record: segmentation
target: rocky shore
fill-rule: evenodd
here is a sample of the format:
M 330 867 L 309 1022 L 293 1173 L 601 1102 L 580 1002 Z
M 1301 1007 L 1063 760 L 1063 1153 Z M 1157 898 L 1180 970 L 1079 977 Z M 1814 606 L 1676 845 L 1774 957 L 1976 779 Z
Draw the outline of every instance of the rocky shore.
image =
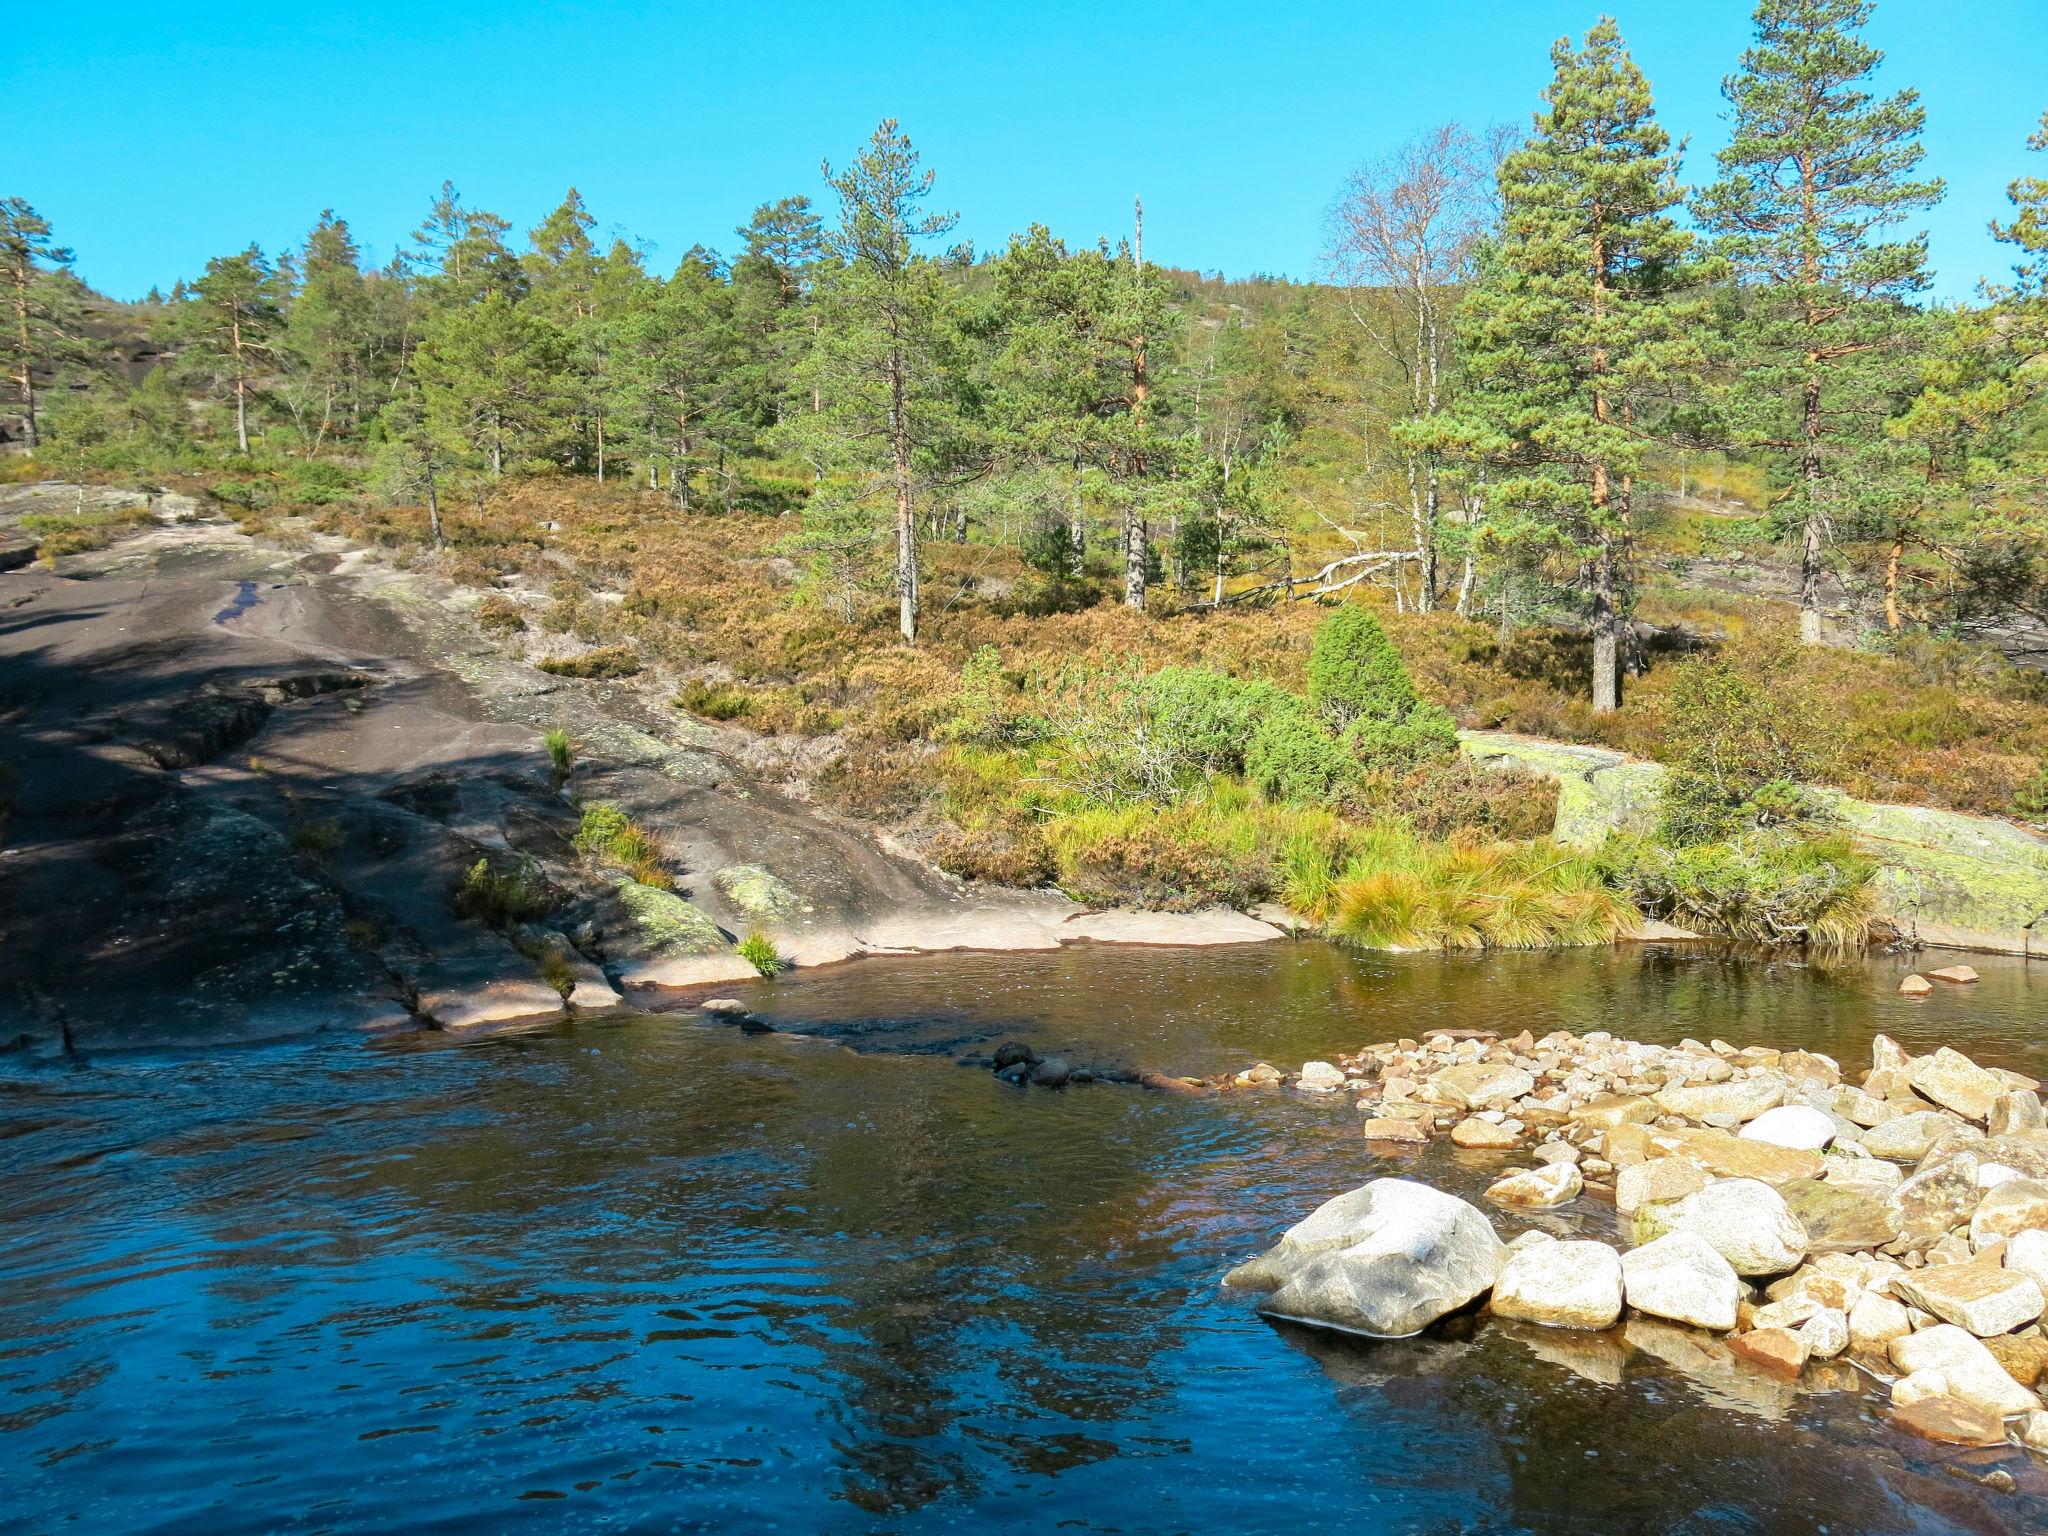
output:
M 628 1008 L 664 1007 L 758 975 L 737 941 L 758 932 L 787 963 L 820 964 L 868 953 L 1056 948 L 1067 943 L 1222 944 L 1278 939 L 1281 928 L 1234 911 L 1178 914 L 1091 911 L 1053 892 L 966 888 L 866 830 L 817 808 L 759 752 L 759 738 L 681 713 L 655 676 L 583 680 L 548 674 L 529 650 L 562 641 L 488 633 L 476 620 L 483 593 L 303 528 L 249 536 L 193 498 L 51 483 L 0 490 L 0 1050 L 46 1054 L 245 1043 L 332 1030 L 497 1030 Z M 579 805 L 612 805 L 658 841 L 665 888 L 589 859 L 576 846 Z M 485 923 L 457 912 L 455 895 L 479 861 L 548 894 L 548 909 L 523 922 Z M 40 558 L 24 515 L 122 514 L 107 546 Z M 553 773 L 543 735 L 556 728 L 575 744 L 568 774 Z
M 1714 1375 L 1750 1373 L 1789 1383 L 1823 1374 L 1832 1389 L 1869 1383 L 1897 1425 L 1945 1444 L 2048 1446 L 2048 1125 L 2037 1081 L 1946 1047 L 1916 1057 L 1880 1034 L 1867 1071 L 1851 1072 L 1821 1053 L 1688 1040 L 1669 1048 L 1597 1033 L 1533 1036 L 1450 1030 L 1376 1045 L 1284 1076 L 1263 1063 L 1239 1075 L 1245 1087 L 1268 1083 L 1356 1104 L 1365 1135 L 1384 1153 L 1412 1151 L 1440 1136 L 1457 1149 L 1502 1157 L 1479 1205 L 1415 1179 L 1382 1178 L 1327 1202 L 1225 1278 L 1273 1317 L 1372 1337 L 1404 1337 L 1483 1303 L 1485 1317 L 1525 1328 L 1599 1334 Z

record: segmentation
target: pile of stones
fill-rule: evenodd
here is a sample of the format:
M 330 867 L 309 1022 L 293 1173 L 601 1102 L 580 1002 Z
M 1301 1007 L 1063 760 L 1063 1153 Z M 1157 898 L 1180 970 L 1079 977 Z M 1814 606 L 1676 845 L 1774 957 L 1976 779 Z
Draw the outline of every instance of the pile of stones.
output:
M 1390 1152 L 1443 1137 L 1453 1146 L 1527 1158 L 1492 1180 L 1483 1200 L 1571 1233 L 1531 1230 L 1504 1242 L 1483 1208 L 1416 1180 L 1384 1178 L 1328 1202 L 1227 1278 L 1270 1315 L 1380 1337 L 1405 1336 L 1484 1297 L 1491 1316 L 1557 1329 L 1609 1330 L 1629 1319 L 1653 1319 L 1725 1336 L 1719 1347 L 1754 1369 L 1789 1378 L 1829 1361 L 1849 1362 L 1888 1390 L 1892 1418 L 1926 1437 L 1967 1446 L 2019 1442 L 2048 1453 L 2048 1293 L 2048 1126 L 2037 1081 L 1945 1048 L 1918 1057 L 1879 1035 L 1869 1070 L 1852 1083 L 1827 1055 L 1688 1040 L 1670 1048 L 1594 1033 L 1535 1036 L 1447 1030 L 1279 1074 L 1264 1062 L 1240 1076 L 1240 1087 L 1282 1081 L 1304 1095 L 1347 1095 L 1364 1115 L 1365 1136 Z M 1584 1233 L 1597 1226 L 1617 1234 L 1618 1245 Z

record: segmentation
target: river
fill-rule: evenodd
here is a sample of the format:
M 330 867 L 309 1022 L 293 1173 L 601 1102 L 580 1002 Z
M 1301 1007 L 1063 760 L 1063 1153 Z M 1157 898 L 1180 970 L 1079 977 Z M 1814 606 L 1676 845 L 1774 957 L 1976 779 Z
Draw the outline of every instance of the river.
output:
M 1349 1104 L 1270 1092 L 1187 1099 L 1113 1085 L 1015 1089 L 955 1059 L 1011 1038 L 1072 1058 L 1205 1074 L 1267 1058 L 1284 1066 L 1444 1024 L 1809 1046 L 1862 1070 L 1873 1031 L 2038 1073 L 2048 1066 L 2048 966 L 1981 960 L 1984 983 L 1914 1003 L 1893 995 L 1905 963 L 1881 956 L 1821 967 L 1702 949 L 1621 949 L 1526 956 L 1378 957 L 1295 943 L 1220 951 L 1077 948 L 1051 954 L 877 959 L 789 977 L 749 995 L 780 1032 L 754 1035 L 687 1016 L 635 1016 L 479 1041 L 331 1039 L 203 1056 L 113 1055 L 66 1065 L 0 1058 L 0 1529 L 30 1531 L 971 1531 L 1766 1532 L 2018 1531 L 2048 1527 L 2048 1480 L 2023 1452 L 1956 1452 L 1891 1431 L 1871 1395 L 1687 1370 L 1683 1350 L 1453 1320 L 1418 1340 L 1376 1345 L 1267 1324 L 1216 1286 L 1220 1274 L 1330 1194 L 1403 1169 L 1473 1195 L 1503 1159 L 1437 1146 L 1402 1164 L 1368 1150 Z

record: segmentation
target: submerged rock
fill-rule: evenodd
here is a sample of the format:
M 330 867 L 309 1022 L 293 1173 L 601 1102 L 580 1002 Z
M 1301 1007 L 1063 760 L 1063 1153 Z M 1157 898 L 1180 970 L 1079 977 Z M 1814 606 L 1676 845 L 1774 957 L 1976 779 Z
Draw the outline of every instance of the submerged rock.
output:
M 1284 1234 L 1271 1250 L 1232 1271 L 1224 1283 L 1234 1288 L 1268 1293 L 1258 1308 L 1265 1315 L 1377 1337 L 1406 1337 L 1477 1298 L 1493 1286 L 1507 1252 L 1485 1215 L 1465 1201 L 1414 1181 L 1382 1178 L 1329 1201 Z
M 1894 1339 L 1889 1349 L 1892 1362 L 1905 1376 L 1893 1386 L 1895 1400 L 1907 1381 L 1923 1373 L 1939 1372 L 1939 1382 L 1922 1380 L 1903 1394 L 1947 1393 L 1981 1409 L 2005 1417 L 2039 1408 L 2039 1399 L 2010 1376 L 1983 1342 L 1958 1326 L 1942 1324 Z

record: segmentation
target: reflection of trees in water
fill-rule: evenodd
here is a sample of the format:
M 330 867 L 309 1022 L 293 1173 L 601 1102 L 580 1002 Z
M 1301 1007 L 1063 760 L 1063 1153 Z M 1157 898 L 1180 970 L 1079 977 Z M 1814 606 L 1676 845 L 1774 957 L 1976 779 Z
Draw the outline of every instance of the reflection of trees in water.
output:
M 1186 1240 L 1219 1203 L 1191 1197 L 1191 1165 L 1229 1150 L 1205 1145 L 1207 1109 L 1111 1086 L 1026 1094 L 945 1062 L 853 1055 L 827 1044 L 704 1034 L 700 1024 L 663 1020 L 588 1032 L 601 1054 L 554 1063 L 545 1040 L 505 1042 L 511 1056 L 475 1077 L 467 1102 L 400 1158 L 375 1161 L 374 1178 L 430 1225 L 460 1229 L 472 1256 L 506 1268 L 506 1283 L 448 1287 L 449 1306 L 488 1313 L 531 1306 L 534 1265 L 556 1278 L 544 1298 L 548 1328 L 614 1317 L 647 1288 L 682 1292 L 648 1342 L 695 1351 L 695 1335 L 742 1329 L 797 1349 L 762 1356 L 764 1368 L 822 1379 L 831 1447 L 846 1465 L 841 1496 L 868 1512 L 902 1511 L 979 1492 L 993 1460 L 1022 1474 L 1046 1474 L 1117 1454 L 1112 1427 L 1147 1411 L 1168 1389 L 1154 1362 L 1183 1343 L 1175 1314 L 1214 1279 L 1211 1260 Z
M 1820 1529 L 1872 1533 L 1946 1528 L 1982 1532 L 2043 1528 L 2048 1501 L 1999 1495 L 1943 1474 L 1943 1465 L 1960 1461 L 1984 1469 L 2011 1456 L 1905 1443 L 1871 1419 L 1855 1394 L 1815 1393 L 1741 1367 L 1710 1337 L 1658 1324 L 1656 1340 L 1506 1324 L 1469 1315 L 1446 1320 L 1419 1339 L 1379 1342 L 1286 1324 L 1275 1329 L 1332 1377 L 1340 1407 L 1374 1425 L 1416 1424 L 1435 1443 L 1467 1501 L 1495 1513 L 1487 1528 L 1661 1533 L 1715 1531 L 1806 1536 Z M 1630 1348 L 1630 1342 L 1658 1344 L 1665 1361 Z

